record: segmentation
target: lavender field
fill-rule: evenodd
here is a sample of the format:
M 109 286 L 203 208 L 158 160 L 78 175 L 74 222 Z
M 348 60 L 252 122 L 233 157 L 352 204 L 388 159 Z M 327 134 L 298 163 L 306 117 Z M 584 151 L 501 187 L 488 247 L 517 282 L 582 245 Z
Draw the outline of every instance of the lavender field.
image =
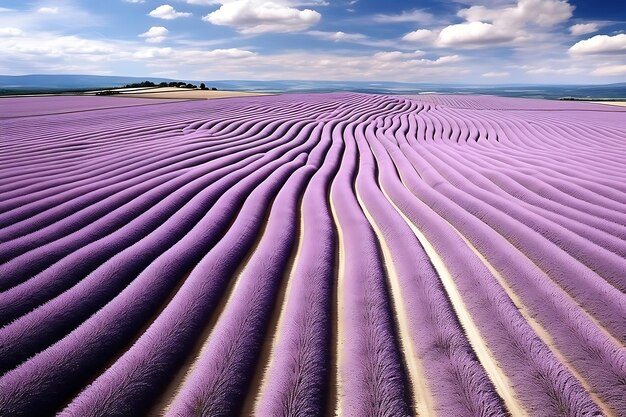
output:
M 41 97 L 0 99 L 0 417 L 198 416 L 438 416 L 442 417 L 515 416 L 626 416 L 626 108 L 588 103 L 476 96 L 401 96 L 331 93 L 184 101 L 103 97 Z

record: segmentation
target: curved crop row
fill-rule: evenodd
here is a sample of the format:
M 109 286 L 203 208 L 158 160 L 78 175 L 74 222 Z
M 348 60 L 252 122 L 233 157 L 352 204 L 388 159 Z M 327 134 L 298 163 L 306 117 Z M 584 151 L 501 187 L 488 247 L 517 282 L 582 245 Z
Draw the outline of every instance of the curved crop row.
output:
M 626 141 L 626 109 L 594 104 L 476 96 L 395 96 L 337 93 L 329 94 L 293 94 L 200 101 L 153 101 L 98 97 L 2 98 L 2 151 L 0 155 L 0 415 L 24 417 L 195 416 L 594 416 L 626 416 Z

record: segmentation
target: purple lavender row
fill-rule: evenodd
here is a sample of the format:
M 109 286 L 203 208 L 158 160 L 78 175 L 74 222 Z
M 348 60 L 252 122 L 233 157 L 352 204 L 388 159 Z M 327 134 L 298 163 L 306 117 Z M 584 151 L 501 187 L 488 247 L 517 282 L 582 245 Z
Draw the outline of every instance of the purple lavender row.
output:
M 453 187 L 417 152 L 411 151 L 406 153 L 413 165 L 422 175 L 430 186 L 462 207 L 471 214 L 481 219 L 509 241 L 531 259 L 593 315 L 619 340 L 626 341 L 626 322 L 622 319 L 626 314 L 626 295 L 599 277 L 591 270 L 575 260 L 556 245 L 517 221 L 513 220 L 506 214 L 488 207 L 484 202 Z
M 303 195 L 301 213 L 303 226 L 301 232 L 302 245 L 299 257 L 294 260 L 295 264 L 290 290 L 283 314 L 283 324 L 277 331 L 277 341 L 265 374 L 265 384 L 257 399 L 254 415 L 289 416 L 318 416 L 323 414 L 327 404 L 331 404 L 329 382 L 332 377 L 331 362 L 331 296 L 334 279 L 335 255 L 337 248 L 334 227 L 327 199 L 330 184 L 338 168 L 343 147 L 342 141 L 336 141 L 329 150 L 324 162 L 313 176 Z M 322 137 L 329 141 L 334 122 L 330 122 L 322 132 Z
M 26 224 L 17 224 L 12 227 L 13 233 L 23 237 L 16 239 L 8 244 L 5 250 L 0 251 L 0 257 L 4 259 L 15 256 L 16 252 L 10 250 L 20 250 L 20 243 L 28 249 L 32 249 L 36 245 L 42 245 L 62 236 L 66 236 L 100 218 L 102 214 L 113 210 L 118 206 L 123 206 L 139 195 L 145 198 L 146 182 L 137 184 L 134 188 L 126 189 L 107 199 L 66 217 L 50 226 L 42 228 L 29 235 L 24 235 L 32 229 L 32 223 L 27 221 Z M 259 137 L 253 136 L 240 144 L 214 153 L 209 160 L 182 175 L 179 174 L 173 182 L 184 180 L 191 182 L 210 171 L 221 167 L 228 163 L 231 154 L 239 154 L 241 158 L 280 146 L 285 140 L 279 141 L 289 130 L 298 129 L 297 125 L 291 125 L 272 133 L 272 135 Z M 146 184 L 152 187 L 158 185 L 160 180 L 156 179 Z M 40 216 L 45 222 L 51 215 L 44 213 Z M 2 277 L 3 285 L 7 285 Z
M 615 394 L 622 389 L 620 381 L 624 373 L 623 365 L 624 361 L 615 349 L 614 343 L 598 330 L 594 324 L 586 317 L 581 315 L 577 307 L 563 292 L 557 293 L 563 301 L 556 303 L 549 298 L 554 296 L 554 289 L 543 303 L 555 306 L 561 316 L 566 314 L 575 319 L 578 323 L 565 328 L 568 338 L 565 343 L 573 361 L 579 361 L 575 364 L 581 367 L 583 374 L 588 375 L 591 383 L 611 405 L 616 411 L 624 408 L 622 401 Z M 485 228 L 484 224 L 462 214 L 456 215 L 449 204 L 437 202 L 429 198 L 426 202 L 437 210 L 467 236 L 475 236 L 474 229 L 467 229 L 469 224 L 480 225 Z M 524 262 L 524 258 L 512 257 L 503 253 L 501 260 L 506 259 L 506 265 L 510 265 L 512 259 L 519 260 L 517 268 L 526 268 L 525 272 L 518 271 L 510 276 L 517 277 L 528 276 L 528 263 Z M 494 242 L 486 251 L 480 251 L 490 258 L 502 252 L 502 248 Z M 589 360 L 588 356 L 583 356 L 585 362 L 580 362 L 580 346 L 589 346 L 587 352 L 594 351 L 594 360 Z M 544 276 L 542 285 L 551 284 L 550 280 L 535 268 L 534 276 L 538 273 Z M 491 242 L 495 238 L 487 233 L 481 242 Z M 554 320 L 549 323 L 553 323 L 563 331 L 562 321 Z M 434 171 L 421 165 L 420 172 L 425 173 Z M 536 292 L 531 299 L 536 300 L 538 296 Z M 554 318 L 557 314 L 552 309 L 551 313 Z M 613 310 L 607 309 L 606 312 L 610 314 Z M 502 263 L 497 263 L 497 267 L 502 267 Z M 576 355 L 572 350 L 576 346 Z M 527 285 L 519 288 L 528 289 Z M 545 291 L 541 288 L 535 291 Z M 591 338 L 590 333 L 595 335 Z M 573 333 L 572 329 L 577 329 Z
M 121 229 L 108 240 L 100 240 L 72 254 L 66 259 L 25 284 L 29 286 L 28 291 L 18 292 L 23 286 L 16 287 L 16 291 L 2 293 L 14 296 L 12 300 L 6 297 L 5 314 L 14 314 L 25 310 L 23 305 L 32 306 L 34 301 L 47 299 L 51 291 L 67 286 L 75 285 L 59 297 L 52 300 L 0 331 L 13 343 L 7 343 L 3 358 L 3 370 L 9 369 L 31 354 L 47 346 L 85 319 L 117 293 L 164 251 L 172 251 L 177 246 L 172 244 L 186 238 L 192 228 L 197 229 L 197 223 L 221 195 L 236 187 L 234 192 L 251 181 L 258 181 L 297 154 L 311 147 L 313 143 L 305 142 L 311 128 L 300 131 L 294 131 L 291 136 L 284 139 L 288 144 L 286 149 L 277 148 L 269 152 L 266 157 L 254 162 L 243 160 L 241 166 L 234 161 L 233 167 L 241 170 L 233 175 L 225 176 L 205 189 L 154 231 L 134 244 L 116 253 L 113 246 L 113 253 L 109 252 L 114 239 L 124 239 L 129 230 Z M 86 261 L 91 257 L 95 270 L 87 275 L 80 268 L 90 267 Z M 149 214 L 157 214 L 160 206 L 156 206 Z M 216 178 L 229 172 L 217 171 Z M 142 222 L 151 218 L 147 217 L 136 219 Z M 67 270 L 73 271 L 74 275 L 68 277 Z M 92 294 L 88 298 L 83 294 Z
M 159 125 L 154 125 L 156 126 L 151 126 L 148 131 L 145 127 L 137 128 L 135 125 L 132 130 L 133 133 L 127 133 L 121 136 L 119 135 L 113 138 L 118 142 L 122 137 L 127 142 L 129 137 L 133 137 L 139 131 L 144 134 L 140 138 L 144 138 L 146 133 L 150 133 L 152 135 L 156 135 L 157 132 L 164 129 Z M 79 120 L 76 122 L 80 125 L 84 125 L 86 123 L 91 123 L 91 118 L 86 120 Z M 85 140 L 93 141 L 93 137 L 97 135 L 97 132 L 89 134 Z M 235 108 L 236 109 L 230 109 L 230 117 L 234 116 L 240 110 Z M 99 144 L 98 148 L 100 152 L 105 144 Z M 172 132 L 169 130 L 170 135 L 176 133 L 176 131 Z M 63 143 L 67 142 L 67 138 L 63 138 L 64 142 Z M 22 166 L 21 172 L 26 168 Z M 32 162 L 32 157 L 30 154 L 29 156 Z M 147 113 L 143 115 L 148 115 L 152 113 Z M 84 155 L 84 153 L 80 153 L 79 155 Z M 272 108 L 268 106 L 264 107 Z M 109 142 L 111 139 L 109 137 Z M 185 141 L 186 143 L 189 141 Z
M 356 185 L 367 209 L 379 227 L 384 240 L 389 247 L 397 274 L 401 293 L 399 302 L 404 304 L 407 316 L 398 319 L 407 321 L 410 339 L 404 342 L 414 347 L 404 353 L 409 356 L 414 350 L 415 360 L 421 362 L 424 375 L 417 374 L 415 383 L 426 385 L 425 396 L 433 395 L 433 399 L 427 398 L 418 398 L 423 404 L 416 409 L 448 416 L 466 416 L 470 415 L 493 416 L 505 416 L 506 412 L 500 399 L 484 370 L 474 355 L 434 269 L 428 257 L 414 235 L 378 187 L 377 175 L 395 171 L 394 166 L 388 158 L 375 160 L 366 138 L 374 139 L 374 126 L 359 126 L 356 132 L 356 138 L 359 146 L 360 164 Z M 435 402 L 431 409 L 427 405 L 429 401 Z M 401 309 L 396 305 L 396 312 Z
M 319 170 L 313 177 L 303 196 L 302 207 L 303 224 L 301 253 L 296 262 L 290 290 L 282 316 L 282 326 L 277 329 L 276 342 L 264 377 L 264 384 L 254 407 L 254 415 L 297 416 L 316 416 L 331 411 L 336 401 L 335 382 L 336 377 L 331 356 L 333 350 L 332 317 L 331 297 L 336 263 L 335 255 L 337 248 L 333 230 L 334 226 L 327 200 L 330 183 L 338 168 L 344 145 L 341 133 L 346 124 L 338 125 L 338 120 L 348 116 L 347 121 L 357 121 L 378 113 L 378 109 L 372 107 L 376 100 L 365 100 L 357 96 L 343 102 L 342 108 L 322 117 L 328 120 L 321 135 L 328 137 L 332 135 L 334 143 Z
M 536 416 L 550 416 L 562 414 L 593 413 L 599 411 L 583 388 L 534 333 L 483 264 L 471 251 L 456 233 L 436 212 L 440 211 L 446 219 L 450 211 L 455 212 L 455 207 L 437 197 L 438 193 L 428 186 L 418 177 L 411 174 L 415 169 L 406 157 L 413 151 L 407 144 L 401 144 L 399 148 L 387 149 L 406 186 L 415 196 L 407 195 L 406 191 L 387 170 L 381 172 L 382 185 L 397 206 L 424 234 L 442 258 L 452 275 L 474 320 L 481 331 L 482 336 L 511 382 L 515 394 L 529 414 Z M 385 152 L 372 140 L 371 145 L 378 160 L 385 158 Z M 463 214 L 463 221 L 471 221 L 472 216 Z M 424 168 L 419 172 L 423 175 L 428 169 Z M 537 378 L 528 378 L 529 373 Z
M 516 293 L 520 295 L 533 314 L 536 314 L 542 325 L 548 330 L 556 345 L 568 360 L 583 376 L 594 390 L 619 414 L 624 412 L 626 405 L 618 393 L 624 389 L 623 379 L 626 374 L 624 351 L 621 343 L 600 329 L 590 316 L 582 312 L 577 304 L 559 287 L 552 282 L 548 276 L 535 265 L 502 249 L 502 237 L 494 234 L 483 224 L 468 221 L 467 216 L 458 216 L 446 215 L 447 219 L 458 227 L 488 259 L 507 280 Z M 613 313 L 608 308 L 605 313 Z
M 239 264 L 252 247 L 256 237 L 262 229 L 265 218 L 264 214 L 275 192 L 282 193 L 287 179 L 284 174 L 280 178 L 280 191 L 273 187 L 267 191 L 256 191 L 251 194 L 225 235 L 196 266 L 176 295 L 150 327 L 118 361 L 75 399 L 61 415 L 125 415 L 130 411 L 137 414 L 147 407 L 167 378 L 186 355 L 210 318 L 227 285 Z M 304 155 L 299 155 L 297 167 L 305 161 Z M 120 389 L 118 382 L 122 378 L 127 389 Z
M 155 157 L 154 164 L 146 164 L 142 161 L 137 162 L 137 168 L 128 172 L 100 181 L 95 184 L 91 183 L 79 186 L 72 184 L 62 187 L 57 187 L 54 194 L 47 198 L 24 205 L 20 205 L 18 209 L 0 214 L 0 223 L 8 225 L 12 225 L 16 222 L 40 213 L 48 220 L 61 218 L 70 213 L 109 196 L 121 190 L 155 176 L 164 171 L 166 172 L 176 168 L 187 169 L 212 159 L 211 153 L 207 153 L 204 146 L 200 144 L 191 148 L 191 155 L 177 155 L 175 150 L 173 158 Z M 55 216 L 41 212 L 51 208 Z M 222 145 L 222 150 L 228 150 L 228 144 Z M 278 129 L 288 129 L 290 125 L 282 126 Z M 80 197 L 72 204 L 73 197 Z M 197 156 L 191 159 L 190 156 Z M 257 132 L 253 130 L 252 134 Z
M 512 197 L 517 199 L 516 204 L 520 204 L 526 208 L 566 228 L 623 257 L 626 256 L 626 242 L 622 239 L 626 239 L 626 227 L 616 225 L 605 220 L 540 197 L 513 180 L 500 169 L 492 167 L 485 167 L 480 157 L 473 157 L 465 154 L 467 177 L 485 189 L 495 192 L 505 192 Z M 450 151 L 458 155 L 457 149 L 450 149 Z
M 207 341 L 193 367 L 167 411 L 168 415 L 229 416 L 239 413 L 247 391 L 255 387 L 248 387 L 258 357 L 265 332 L 278 290 L 284 276 L 290 254 L 294 251 L 297 201 L 313 171 L 312 167 L 295 172 L 280 190 L 273 205 L 260 241 L 238 277 L 233 277 L 237 282 Z
M 609 251 L 595 245 L 585 238 L 555 224 L 542 217 L 527 210 L 520 204 L 511 204 L 510 200 L 502 197 L 500 193 L 491 193 L 484 190 L 489 186 L 486 181 L 481 181 L 474 171 L 470 173 L 454 159 L 431 147 L 422 147 L 426 150 L 422 154 L 427 161 L 438 170 L 449 183 L 463 193 L 473 196 L 484 203 L 485 210 L 496 210 L 516 220 L 538 233 L 544 238 L 550 241 L 574 258 L 571 262 L 579 261 L 621 291 L 626 293 L 626 277 L 623 273 L 626 269 L 626 260 Z M 464 172 L 474 180 L 472 181 L 458 172 Z
M 410 416 L 410 398 L 392 318 L 392 308 L 386 286 L 384 269 L 377 245 L 375 235 L 361 210 L 354 193 L 354 180 L 357 172 L 358 154 L 353 135 L 354 125 L 347 125 L 342 135 L 346 146 L 338 173 L 333 181 L 330 198 L 340 236 L 340 255 L 338 300 L 339 342 L 337 349 L 337 411 L 343 415 Z
M 128 342 L 128 338 L 144 324 L 173 289 L 177 281 L 198 262 L 205 250 L 217 241 L 243 198 L 247 197 L 250 183 L 256 183 L 263 178 L 263 172 L 257 172 L 257 176 L 249 176 L 226 193 L 201 221 L 176 244 L 143 271 L 137 278 L 109 303 L 70 334 L 58 342 L 0 378 L 1 412 L 13 415 L 46 415 L 60 406 L 96 372 L 109 360 L 114 352 Z M 284 176 L 292 171 L 298 163 L 286 163 L 282 160 L 264 188 L 265 192 L 277 192 L 284 180 Z M 120 323 L 120 317 L 124 317 L 124 321 Z M 19 391 L 19 395 L 12 394 Z

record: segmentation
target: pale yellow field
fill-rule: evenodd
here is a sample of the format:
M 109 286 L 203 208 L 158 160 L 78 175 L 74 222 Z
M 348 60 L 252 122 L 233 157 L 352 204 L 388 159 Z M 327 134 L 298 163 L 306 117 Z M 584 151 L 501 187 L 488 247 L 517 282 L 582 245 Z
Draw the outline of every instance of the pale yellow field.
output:
M 591 103 L 602 104 L 618 106 L 621 106 L 626 107 L 626 101 L 594 101 Z
M 207 99 L 220 98 L 237 97 L 254 96 L 267 95 L 267 93 L 260 93 L 239 91 L 205 90 L 199 90 L 167 87 L 163 87 L 143 92 L 131 93 L 125 93 L 118 95 L 123 97 L 146 98 L 173 99 Z

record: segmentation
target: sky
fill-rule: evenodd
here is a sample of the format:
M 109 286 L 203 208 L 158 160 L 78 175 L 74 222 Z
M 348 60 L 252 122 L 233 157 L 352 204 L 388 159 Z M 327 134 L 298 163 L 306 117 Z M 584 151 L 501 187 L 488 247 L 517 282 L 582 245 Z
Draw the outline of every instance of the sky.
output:
M 164 77 L 185 80 L 340 80 L 483 84 L 529 83 L 586 84 L 626 82 L 626 0 L 422 0 L 406 1 L 382 0 L 0 0 L 0 75 L 57 73 Z

